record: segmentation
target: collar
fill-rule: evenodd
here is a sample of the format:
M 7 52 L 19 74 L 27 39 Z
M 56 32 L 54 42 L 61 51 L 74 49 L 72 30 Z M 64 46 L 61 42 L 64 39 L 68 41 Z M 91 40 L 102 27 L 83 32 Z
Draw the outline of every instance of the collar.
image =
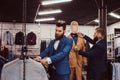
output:
M 73 37 L 78 37 L 78 34 L 76 33 L 71 33 L 70 35 Z

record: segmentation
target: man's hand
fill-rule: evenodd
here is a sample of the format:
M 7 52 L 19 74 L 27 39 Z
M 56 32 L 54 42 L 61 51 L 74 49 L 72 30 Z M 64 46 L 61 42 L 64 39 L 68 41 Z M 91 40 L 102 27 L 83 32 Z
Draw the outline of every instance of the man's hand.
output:
M 48 67 L 48 62 L 46 58 L 42 59 L 39 61 L 46 67 Z
M 48 67 L 48 62 L 46 58 L 42 59 L 40 57 L 36 57 L 35 59 L 34 57 L 34 60 L 41 63 L 42 64 L 44 65 L 42 66 Z
M 78 36 L 83 38 L 85 35 L 83 33 L 79 32 L 78 33 L 77 32 Z
M 39 57 L 35 57 L 34 60 L 40 62 L 41 60 L 41 58 Z
M 74 51 L 79 52 L 80 48 L 79 49 L 76 45 L 74 48 Z

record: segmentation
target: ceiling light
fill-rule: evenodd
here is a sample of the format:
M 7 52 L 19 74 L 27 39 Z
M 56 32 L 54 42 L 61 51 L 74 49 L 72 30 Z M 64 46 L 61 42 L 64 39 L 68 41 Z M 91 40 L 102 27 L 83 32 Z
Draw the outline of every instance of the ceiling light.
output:
M 38 15 L 43 15 L 52 14 L 59 13 L 63 12 L 59 9 L 55 10 L 53 10 L 43 11 L 39 12 Z
M 55 18 L 40 18 L 42 19 L 37 19 L 34 21 L 39 22 L 50 21 L 55 20 Z
M 99 23 L 99 20 L 97 19 L 95 19 L 94 22 Z
M 109 15 L 118 19 L 120 19 L 120 15 L 119 15 L 115 13 L 111 12 L 110 14 L 109 12 Z
M 73 1 L 71 0 L 53 0 L 51 1 L 44 1 L 43 0 L 42 5 L 48 5 L 60 3 L 67 2 Z

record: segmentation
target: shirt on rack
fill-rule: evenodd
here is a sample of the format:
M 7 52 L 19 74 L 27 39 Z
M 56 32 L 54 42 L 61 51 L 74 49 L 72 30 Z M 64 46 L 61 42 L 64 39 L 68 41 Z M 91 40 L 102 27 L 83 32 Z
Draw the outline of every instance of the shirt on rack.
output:
M 4 40 L 7 44 L 8 45 L 12 45 L 13 43 L 13 36 L 11 32 L 7 31 L 3 34 L 3 42 Z
M 120 80 L 120 63 L 112 63 L 113 71 L 112 76 L 112 80 Z
M 4 65 L 2 71 L 1 76 L 1 80 L 23 80 L 23 63 L 24 65 L 23 60 L 21 60 L 18 58 Z M 30 58 L 26 60 L 25 63 L 26 64 L 25 67 L 25 79 L 28 80 L 48 80 L 47 75 L 44 68 L 41 63 L 37 62 L 32 59 L 31 60 Z

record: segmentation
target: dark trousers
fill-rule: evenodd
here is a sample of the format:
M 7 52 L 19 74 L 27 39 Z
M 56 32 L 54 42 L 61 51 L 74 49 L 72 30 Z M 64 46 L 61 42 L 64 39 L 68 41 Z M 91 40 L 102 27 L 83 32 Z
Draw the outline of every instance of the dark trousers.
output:
M 54 70 L 49 70 L 49 74 L 50 76 L 49 80 L 70 80 L 69 75 L 70 74 L 65 74 L 63 75 L 59 74 Z
M 98 71 L 99 72 L 95 71 L 97 72 L 93 71 L 92 72 L 88 72 L 87 79 L 88 80 L 104 80 L 105 78 L 105 72 L 101 72 L 103 71 L 100 72 Z
M 51 76 L 49 80 L 70 80 L 69 77 L 69 75 L 60 75 L 56 74 L 56 75 Z

